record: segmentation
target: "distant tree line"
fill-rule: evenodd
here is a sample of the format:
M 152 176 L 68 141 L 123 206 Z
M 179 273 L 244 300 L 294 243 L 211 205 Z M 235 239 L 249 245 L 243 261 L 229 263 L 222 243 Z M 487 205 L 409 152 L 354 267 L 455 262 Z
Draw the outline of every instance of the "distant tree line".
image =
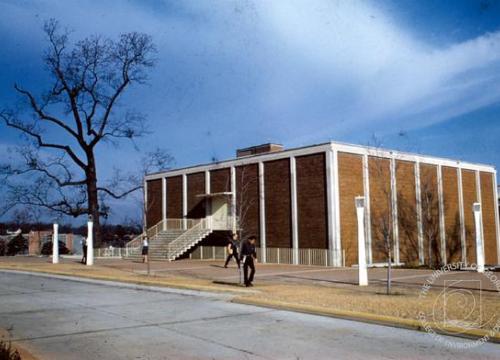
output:
M 102 234 L 103 240 L 101 246 L 125 247 L 123 246 L 134 237 L 142 232 L 141 224 L 115 225 L 104 224 L 102 227 Z M 11 256 L 20 254 L 24 254 L 28 252 L 28 239 L 21 234 L 9 240 L 0 239 L 0 256 Z M 13 231 L 21 229 L 23 235 L 33 231 L 52 231 L 52 224 L 48 223 L 39 223 L 35 224 L 11 222 L 4 222 L 0 224 L 0 235 L 7 235 L 7 231 Z M 76 227 L 68 224 L 61 224 L 59 227 L 59 234 L 70 233 L 83 236 L 87 236 L 87 226 L 80 226 Z M 44 255 L 50 255 L 52 252 L 52 242 L 50 241 L 42 245 L 41 253 Z M 69 252 L 64 243 L 60 243 L 60 254 L 65 254 Z

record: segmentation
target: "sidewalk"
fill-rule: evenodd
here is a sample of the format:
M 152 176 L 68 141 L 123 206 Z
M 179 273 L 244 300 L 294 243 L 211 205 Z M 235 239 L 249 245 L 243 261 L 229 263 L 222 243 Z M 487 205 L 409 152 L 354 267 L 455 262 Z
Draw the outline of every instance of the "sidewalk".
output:
M 445 318 L 462 319 L 479 324 L 481 331 L 469 331 L 466 335 L 478 337 L 494 328 L 499 320 L 500 310 L 499 292 L 494 291 L 494 286 L 483 286 L 483 291 L 479 292 L 476 288 L 479 280 L 486 285 L 482 275 L 471 272 L 453 272 L 438 278 L 426 297 L 421 298 L 422 285 L 433 272 L 429 270 L 417 270 L 395 269 L 393 273 L 393 295 L 385 296 L 385 281 L 386 269 L 369 269 L 370 287 L 360 287 L 356 286 L 357 276 L 356 269 L 342 269 L 304 266 L 257 264 L 255 286 L 250 290 L 239 285 L 239 273 L 234 263 L 227 269 L 223 268 L 223 262 L 217 261 L 184 260 L 173 262 L 150 262 L 150 276 L 147 275 L 147 265 L 142 263 L 113 259 L 97 259 L 95 267 L 84 266 L 74 259 L 63 259 L 59 265 L 53 265 L 50 258 L 15 257 L 13 258 L 0 258 L 0 268 L 43 272 L 105 280 L 111 280 L 146 285 L 164 286 L 185 289 L 221 292 L 232 294 L 232 301 L 270 307 L 353 319 L 418 329 L 423 328 L 418 320 L 419 314 L 425 314 L 440 323 Z M 480 301 L 480 308 L 469 314 L 467 309 L 459 302 L 450 301 L 446 309 L 446 313 L 436 313 L 435 305 L 442 295 L 445 280 L 453 280 L 458 289 L 464 289 L 468 291 Z

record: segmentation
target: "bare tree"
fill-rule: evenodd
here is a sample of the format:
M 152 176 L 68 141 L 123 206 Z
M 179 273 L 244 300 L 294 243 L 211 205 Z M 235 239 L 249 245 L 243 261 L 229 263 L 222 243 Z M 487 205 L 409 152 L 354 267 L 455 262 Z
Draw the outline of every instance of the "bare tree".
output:
M 121 139 L 133 140 L 146 134 L 145 115 L 132 111 L 117 111 L 118 104 L 129 87 L 134 84 L 144 84 L 148 79 L 147 72 L 154 64 L 155 49 L 150 36 L 135 32 L 122 34 L 116 42 L 99 36 L 93 36 L 71 44 L 68 31 L 61 30 L 56 20 L 50 20 L 43 26 L 49 45 L 43 58 L 51 80 L 47 90 L 40 96 L 16 83 L 14 88 L 26 105 L 21 109 L 4 108 L 0 110 L 0 117 L 6 125 L 19 131 L 28 142 L 19 152 L 23 164 L 2 164 L 0 168 L 6 195 L 4 213 L 17 205 L 41 207 L 60 214 L 76 217 L 86 214 L 92 215 L 95 223 L 94 229 L 96 242 L 100 241 L 100 217 L 108 217 L 109 208 L 101 205 L 106 197 L 121 199 L 142 187 L 142 182 L 129 182 L 130 186 L 126 188 L 116 185 L 126 183 L 123 174 L 117 174 L 107 186 L 98 181 L 96 151 L 97 146 L 103 142 L 117 143 Z M 24 176 L 25 182 L 19 180 L 11 181 L 12 177 Z
M 235 215 L 237 215 L 240 239 L 250 235 L 251 221 L 251 212 L 254 207 L 258 205 L 259 195 L 258 180 L 259 182 L 257 166 L 255 165 L 248 165 L 237 168 L 236 185 L 237 190 L 236 193 L 236 208 Z M 251 171 L 253 167 L 255 171 Z
M 424 249 L 426 262 L 430 268 L 436 267 L 442 264 L 440 240 L 439 202 L 437 188 L 437 184 L 433 177 L 429 174 L 421 176 L 420 182 L 421 203 Z
M 375 156 L 370 158 L 368 165 L 371 171 L 371 178 L 375 179 L 376 187 L 371 190 L 376 190 L 376 194 L 369 193 L 371 197 L 376 195 L 376 206 L 371 211 L 371 224 L 368 226 L 372 226 L 372 239 L 373 249 L 383 255 L 387 263 L 387 271 L 386 292 L 389 296 L 391 292 L 392 278 L 392 264 L 394 256 L 394 246 L 395 242 L 394 225 L 394 213 L 392 197 L 392 188 L 390 178 L 390 160 L 385 158 Z
M 398 191 L 398 196 L 397 200 L 398 208 L 398 219 L 399 235 L 400 247 L 399 245 L 400 254 L 410 266 L 419 265 L 419 241 L 418 232 L 417 215 L 416 198 L 410 199 L 400 191 Z

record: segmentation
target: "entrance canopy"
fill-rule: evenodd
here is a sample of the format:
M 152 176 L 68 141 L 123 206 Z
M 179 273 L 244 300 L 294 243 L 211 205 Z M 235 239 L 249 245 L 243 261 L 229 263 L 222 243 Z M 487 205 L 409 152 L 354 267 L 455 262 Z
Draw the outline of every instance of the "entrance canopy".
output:
M 212 193 L 206 194 L 208 193 L 202 194 L 195 195 L 197 196 L 195 197 L 208 199 L 210 198 L 228 196 L 232 196 L 233 194 L 233 192 L 220 192 L 218 193 Z

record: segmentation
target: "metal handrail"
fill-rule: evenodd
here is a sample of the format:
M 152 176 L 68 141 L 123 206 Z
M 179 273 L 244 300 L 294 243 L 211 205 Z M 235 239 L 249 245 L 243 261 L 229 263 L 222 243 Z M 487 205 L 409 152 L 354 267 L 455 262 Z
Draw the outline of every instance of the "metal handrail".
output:
M 145 234 L 143 233 L 142 233 L 138 235 L 130 241 L 125 244 L 125 247 L 130 249 L 131 248 L 137 248 L 141 246 Z
M 151 240 L 157 237 L 157 235 L 164 231 L 171 230 L 183 230 L 184 232 L 176 239 L 172 243 L 182 239 L 190 234 L 192 229 L 200 228 L 209 230 L 212 225 L 210 218 L 188 219 L 184 218 L 182 219 L 164 219 L 137 236 L 132 240 L 125 244 L 125 246 L 128 250 L 140 248 L 143 240 L 146 236 Z M 227 219 L 227 230 L 232 229 L 233 217 L 229 216 Z M 239 228 L 239 218 L 235 217 L 236 228 Z
M 196 230 L 210 230 L 210 228 L 208 225 L 208 220 L 205 218 L 201 219 L 200 218 L 198 223 L 182 234 L 180 236 L 170 243 L 169 243 L 167 248 L 168 250 L 167 257 L 170 258 L 172 254 L 171 253 L 172 248 L 177 244 L 181 243 L 186 239 L 184 238 L 189 238 L 192 233 Z

